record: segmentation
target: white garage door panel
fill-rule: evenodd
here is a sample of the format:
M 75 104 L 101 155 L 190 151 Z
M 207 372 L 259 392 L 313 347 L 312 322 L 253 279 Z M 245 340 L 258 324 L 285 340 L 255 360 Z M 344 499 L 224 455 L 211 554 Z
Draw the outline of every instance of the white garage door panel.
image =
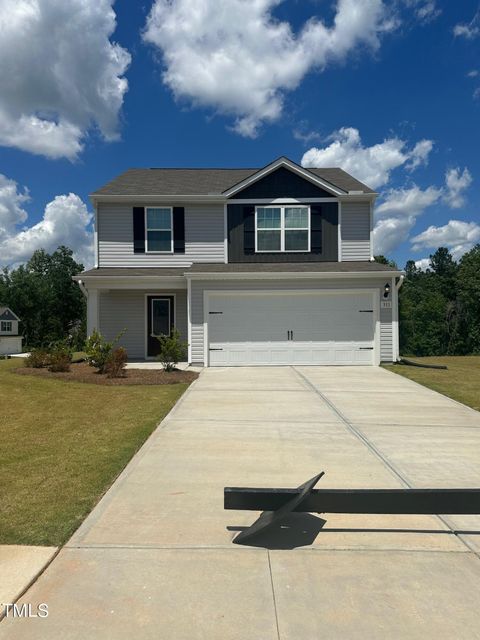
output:
M 287 292 L 276 294 L 263 292 L 259 294 L 218 294 L 210 296 L 208 308 L 209 366 L 315 364 L 324 365 L 347 364 L 369 365 L 374 363 L 374 326 L 372 294 L 363 292 L 348 293 L 342 292 L 315 293 L 309 292 L 294 294 Z M 288 339 L 289 332 L 293 332 L 293 339 Z

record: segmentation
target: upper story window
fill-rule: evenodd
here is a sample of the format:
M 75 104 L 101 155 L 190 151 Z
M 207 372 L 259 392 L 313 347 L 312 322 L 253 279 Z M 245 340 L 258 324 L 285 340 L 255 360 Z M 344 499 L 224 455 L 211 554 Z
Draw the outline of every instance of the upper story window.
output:
M 12 332 L 12 326 L 13 328 L 12 321 L 1 321 L 0 324 L 0 331 L 5 332 Z
M 156 252 L 173 253 L 173 219 L 171 207 L 153 208 L 147 207 L 145 210 L 145 220 L 146 230 L 145 234 L 146 240 L 146 252 Z
M 267 207 L 256 207 L 255 223 L 256 237 L 256 252 L 310 252 L 310 208 L 306 206 L 269 206 Z

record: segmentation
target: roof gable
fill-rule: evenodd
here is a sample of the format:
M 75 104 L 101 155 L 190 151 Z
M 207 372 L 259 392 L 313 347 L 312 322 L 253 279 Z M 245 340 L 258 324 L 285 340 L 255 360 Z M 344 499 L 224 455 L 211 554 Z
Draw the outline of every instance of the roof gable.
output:
M 0 320 L 8 320 L 19 321 L 20 319 L 7 307 L 0 306 Z
M 285 167 L 282 166 L 269 173 L 259 179 L 252 182 L 242 189 L 236 192 L 230 197 L 236 199 L 286 198 L 290 197 L 297 198 L 332 198 L 333 194 Z
M 268 195 L 259 196 L 255 194 L 259 191 L 252 186 L 260 181 L 271 190 L 274 185 L 281 190 L 282 188 L 282 179 L 286 180 L 287 184 L 291 182 L 295 185 L 297 189 L 305 190 L 305 183 L 309 183 L 315 187 L 317 191 L 316 196 L 311 193 L 304 196 L 305 197 L 333 197 L 345 194 L 345 191 L 326 181 L 321 177 L 298 165 L 287 158 L 281 157 L 225 191 L 224 195 L 230 198 L 234 196 L 238 197 L 241 192 L 243 197 L 251 197 L 246 195 L 249 187 L 252 197 L 287 197 L 288 193 L 282 193 L 273 191 Z M 290 196 L 295 197 L 301 197 L 294 193 L 290 192 Z M 323 192 L 323 196 L 318 196 L 318 191 Z M 273 173 L 276 177 L 272 178 Z

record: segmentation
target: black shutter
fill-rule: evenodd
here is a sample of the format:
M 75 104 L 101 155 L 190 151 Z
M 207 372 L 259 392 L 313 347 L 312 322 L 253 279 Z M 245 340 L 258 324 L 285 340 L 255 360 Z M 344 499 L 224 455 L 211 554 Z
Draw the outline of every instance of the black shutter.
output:
M 318 254 L 322 254 L 322 209 L 321 205 L 312 204 L 310 208 L 311 212 L 311 253 Z
M 174 249 L 174 253 L 185 253 L 185 222 L 184 207 L 173 207 L 173 227 Z
M 133 207 L 133 223 L 134 253 L 145 253 L 145 212 L 144 207 Z
M 243 216 L 244 238 L 244 255 L 250 255 L 255 253 L 255 207 L 251 205 L 243 207 Z

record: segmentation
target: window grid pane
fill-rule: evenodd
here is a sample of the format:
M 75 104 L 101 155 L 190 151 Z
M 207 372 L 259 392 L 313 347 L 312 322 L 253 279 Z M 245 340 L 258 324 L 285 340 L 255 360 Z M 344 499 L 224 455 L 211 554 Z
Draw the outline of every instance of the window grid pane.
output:
M 285 208 L 285 228 L 308 229 L 308 209 L 303 207 L 291 207 L 293 208 L 287 207 L 289 208 Z
M 166 231 L 149 230 L 147 233 L 147 251 L 171 251 L 171 231 Z
M 259 230 L 257 238 L 257 247 L 258 251 L 281 251 L 281 230 Z
M 171 213 L 170 209 L 160 208 L 147 208 L 147 230 L 171 230 Z
M 308 251 L 308 230 L 285 230 L 285 251 Z
M 281 208 L 257 208 L 257 229 L 280 229 L 281 225 Z

